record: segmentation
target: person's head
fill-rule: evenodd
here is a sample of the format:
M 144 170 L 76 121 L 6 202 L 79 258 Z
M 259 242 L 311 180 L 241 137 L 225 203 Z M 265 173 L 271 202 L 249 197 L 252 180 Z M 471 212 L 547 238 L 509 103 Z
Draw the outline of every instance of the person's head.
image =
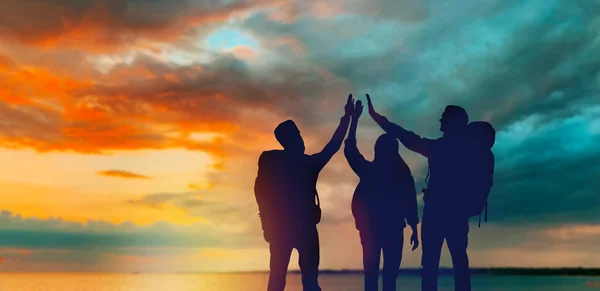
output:
M 473 142 L 474 142 L 478 145 L 484 146 L 491 149 L 495 142 L 495 137 L 496 133 L 495 130 L 490 123 L 483 121 L 478 121 L 472 122 L 468 125 L 468 131 L 469 135 Z
M 448 105 L 445 109 L 440 120 L 440 130 L 444 133 L 451 133 L 458 132 L 465 129 L 468 123 L 468 116 L 466 111 L 461 107 L 454 105 Z
M 391 159 L 399 155 L 399 145 L 397 139 L 393 136 L 389 134 L 382 134 L 377 140 L 375 144 L 375 159 L 393 160 Z
M 286 120 L 278 125 L 274 131 L 275 137 L 285 150 L 300 153 L 304 153 L 305 147 L 303 139 L 298 128 L 295 123 L 291 120 Z

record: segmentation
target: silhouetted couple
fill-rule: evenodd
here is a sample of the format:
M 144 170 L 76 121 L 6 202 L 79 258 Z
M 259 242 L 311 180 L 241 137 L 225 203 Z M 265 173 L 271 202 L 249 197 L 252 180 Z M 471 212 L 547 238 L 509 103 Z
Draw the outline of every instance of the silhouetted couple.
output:
M 304 144 L 298 129 L 291 119 L 282 123 L 275 129 L 275 136 L 285 150 L 264 151 L 259 160 L 259 168 L 255 189 L 265 240 L 270 243 L 270 264 L 269 291 L 284 290 L 287 270 L 292 249 L 298 250 L 304 290 L 321 290 L 318 284 L 319 242 L 316 226 L 320 221 L 321 213 L 316 185 L 318 174 L 340 147 L 352 118 L 352 123 L 345 148 L 345 155 L 351 167 L 360 179 L 352 200 L 352 211 L 362 244 L 365 279 L 365 290 L 377 290 L 381 251 L 384 257 L 383 286 L 385 291 L 394 290 L 402 256 L 403 230 L 408 222 L 413 231 L 411 239 L 413 252 L 419 245 L 417 229 L 418 219 L 415 184 L 409 168 L 398 153 L 398 139 L 407 148 L 423 155 L 429 159 L 428 188 L 423 198 L 425 203 L 422 226 L 423 253 L 422 258 L 422 290 L 436 290 L 442 244 L 446 239 L 452 258 L 455 275 L 455 290 L 470 290 L 470 278 L 467 251 L 469 225 L 468 219 L 481 213 L 486 203 L 492 180 L 494 159 L 491 150 L 496 133 L 487 122 L 475 122 L 469 125 L 466 111 L 458 106 L 447 106 L 440 120 L 443 137 L 435 140 L 422 138 L 389 121 L 375 111 L 368 94 L 369 113 L 385 132 L 375 143 L 375 158 L 371 163 L 361 155 L 356 146 L 356 129 L 363 107 L 359 100 L 354 104 L 351 94 L 345 106 L 345 112 L 331 140 L 319 154 L 304 155 Z

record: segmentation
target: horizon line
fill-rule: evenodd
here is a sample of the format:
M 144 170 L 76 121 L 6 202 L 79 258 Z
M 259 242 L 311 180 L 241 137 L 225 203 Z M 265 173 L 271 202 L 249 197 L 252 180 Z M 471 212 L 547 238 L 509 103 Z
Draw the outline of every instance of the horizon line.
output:
M 600 266 L 596 267 L 471 267 L 470 269 L 472 274 L 563 274 L 574 273 L 572 274 L 591 273 L 600 275 Z M 262 270 L 246 270 L 224 271 L 75 271 L 58 271 L 50 270 L 46 271 L 4 270 L 0 270 L 0 274 L 3 273 L 94 273 L 117 274 L 257 274 L 270 273 L 267 268 Z M 341 274 L 363 273 L 363 269 L 321 269 L 318 273 Z M 399 273 L 417 273 L 421 271 L 422 267 L 415 267 L 411 268 L 399 268 Z M 452 271 L 453 267 L 440 267 L 440 273 Z M 287 273 L 300 273 L 300 269 L 290 269 Z M 501 271 L 507 271 L 506 273 Z

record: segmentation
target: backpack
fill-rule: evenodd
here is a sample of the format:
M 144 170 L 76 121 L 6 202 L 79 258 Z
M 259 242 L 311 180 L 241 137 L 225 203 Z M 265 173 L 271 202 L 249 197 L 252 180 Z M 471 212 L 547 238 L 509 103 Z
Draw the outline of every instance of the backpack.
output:
M 274 174 L 277 170 L 277 166 L 272 164 L 273 160 L 266 157 L 266 155 L 273 155 L 280 151 L 275 150 L 263 153 L 265 159 L 262 165 L 259 164 L 259 168 L 254 187 L 255 198 L 257 202 L 259 210 L 258 216 L 260 217 L 264 237 L 267 242 L 270 242 L 274 235 L 281 235 L 284 226 L 281 225 L 282 219 L 281 215 L 285 214 L 282 208 L 285 203 L 280 189 L 277 189 L 277 181 L 273 181 Z M 320 206 L 320 201 L 318 193 L 315 190 L 316 202 L 313 213 L 316 225 L 320 222 L 322 213 Z
M 471 157 L 470 161 L 467 166 L 464 183 L 465 183 L 464 196 L 461 200 L 464 201 L 460 211 L 469 217 L 479 216 L 478 228 L 481 226 L 481 216 L 484 215 L 484 222 L 488 222 L 488 200 L 492 185 L 493 185 L 493 170 L 494 162 L 493 153 L 485 151 L 486 157 L 478 156 Z M 427 186 L 430 176 L 430 169 L 428 168 L 425 183 Z M 427 188 L 423 188 L 422 192 L 427 194 Z
M 473 159 L 469 166 L 472 167 L 469 171 L 470 175 L 466 178 L 468 179 L 466 189 L 467 209 L 466 209 L 468 217 L 479 216 L 479 227 L 480 225 L 482 212 L 484 215 L 484 221 L 487 222 L 488 218 L 488 200 L 491 189 L 493 185 L 493 173 L 494 161 L 493 154 L 490 150 L 481 154 L 485 155 L 477 155 L 471 158 Z
M 468 203 L 467 213 L 470 217 L 479 215 L 479 227 L 481 223 L 481 215 L 485 210 L 484 218 L 486 223 L 488 216 L 488 200 L 491 189 L 493 185 L 494 163 L 494 155 L 491 149 L 495 142 L 496 131 L 490 123 L 483 121 L 476 121 L 468 124 L 468 131 L 470 135 L 472 148 L 470 152 L 467 173 L 469 172 L 466 191 L 469 194 L 467 198 L 470 203 Z
M 270 242 L 273 234 L 277 233 L 275 217 L 277 217 L 277 210 L 281 204 L 280 197 L 276 196 L 277 191 L 272 183 L 269 183 L 269 178 L 272 177 L 273 173 L 276 169 L 272 163 L 272 159 L 267 156 L 273 155 L 274 151 L 269 152 L 264 152 L 259 159 L 259 166 L 257 176 L 255 179 L 254 190 L 255 198 L 258 205 L 259 214 L 257 214 L 260 218 L 264 239 L 268 242 Z

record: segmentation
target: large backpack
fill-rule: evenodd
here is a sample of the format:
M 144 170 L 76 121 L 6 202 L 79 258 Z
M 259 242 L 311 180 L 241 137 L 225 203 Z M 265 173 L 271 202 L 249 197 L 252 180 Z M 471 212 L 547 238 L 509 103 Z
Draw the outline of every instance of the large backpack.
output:
M 254 191 L 259 210 L 258 216 L 260 217 L 264 238 L 268 243 L 273 237 L 273 235 L 282 234 L 284 226 L 282 224 L 282 217 L 285 213 L 284 205 L 286 204 L 282 187 L 277 184 L 286 182 L 280 181 L 276 178 L 276 173 L 280 170 L 277 164 L 277 159 L 273 159 L 272 155 L 277 155 L 280 150 L 274 150 L 263 153 L 264 161 L 260 162 L 257 176 L 255 180 Z M 315 190 L 316 202 L 313 213 L 316 225 L 321 221 L 321 212 L 319 194 Z
M 478 226 L 480 227 L 482 213 L 484 217 L 486 223 L 488 219 L 488 199 L 493 182 L 494 162 L 494 157 L 491 151 L 492 142 L 484 144 L 490 148 L 482 148 L 480 144 L 469 144 L 459 155 L 464 156 L 460 164 L 454 163 L 460 167 L 455 169 L 457 176 L 453 177 L 462 184 L 456 189 L 461 189 L 456 200 L 459 205 L 447 206 L 455 208 L 460 213 L 469 217 L 479 216 L 479 222 Z M 426 188 L 421 190 L 426 194 L 430 175 L 429 166 L 425 180 Z M 483 125 L 478 122 L 474 125 L 480 129 L 490 130 L 489 124 Z
M 264 238 L 267 242 L 271 242 L 272 235 L 277 233 L 276 224 L 277 210 L 281 205 L 280 197 L 277 197 L 276 193 L 278 192 L 272 180 L 274 171 L 276 171 L 276 167 L 273 163 L 271 156 L 275 154 L 273 150 L 269 152 L 264 152 L 259 159 L 259 166 L 257 176 L 255 179 L 254 192 L 259 211 L 258 216 L 260 217 Z
M 469 155 L 469 160 L 467 172 L 468 174 L 466 184 L 468 202 L 466 211 L 470 217 L 479 215 L 479 226 L 480 226 L 482 213 L 484 213 L 484 221 L 487 222 L 488 214 L 488 200 L 491 189 L 493 185 L 494 163 L 494 156 L 491 150 L 495 142 L 495 131 L 489 122 L 477 121 L 469 124 L 468 129 L 471 135 L 471 142 L 473 147 Z
M 463 204 L 461 208 L 461 212 L 463 212 L 469 217 L 479 216 L 478 228 L 481 226 L 481 217 L 484 213 L 484 221 L 487 222 L 488 220 L 488 198 L 490 193 L 491 187 L 487 188 L 479 187 L 473 187 L 472 183 L 478 183 L 473 179 L 471 179 L 466 181 L 467 184 L 464 191 Z M 428 184 L 430 172 L 428 167 L 427 175 L 425 179 L 425 184 Z M 427 193 L 427 186 L 421 190 L 423 193 Z

